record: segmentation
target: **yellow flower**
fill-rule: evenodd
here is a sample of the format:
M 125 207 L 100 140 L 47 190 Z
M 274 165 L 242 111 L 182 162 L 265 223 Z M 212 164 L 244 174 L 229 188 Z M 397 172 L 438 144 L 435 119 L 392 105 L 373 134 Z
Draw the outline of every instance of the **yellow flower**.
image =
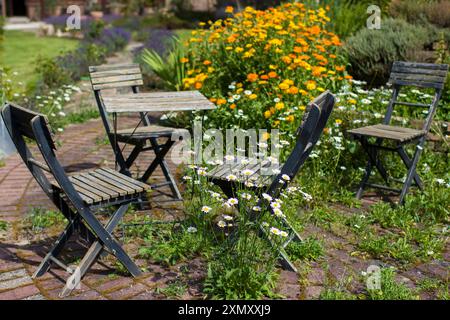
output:
M 235 50 L 236 53 L 239 53 L 244 51 L 244 48 L 240 47 L 236 47 Z
M 355 99 L 348 99 L 348 102 L 351 104 L 355 105 L 357 102 Z
M 276 102 L 275 108 L 278 110 L 282 110 L 285 106 L 286 105 L 282 102 L 278 102 L 277 104 Z
M 180 59 L 181 64 L 182 63 L 186 63 L 189 62 L 189 59 L 188 59 L 184 57 Z
M 289 122 L 293 122 L 294 120 L 294 116 L 292 115 L 290 115 L 286 117 L 286 120 Z
M 315 81 L 310 80 L 312 81 L 307 81 L 306 86 L 307 90 L 311 91 L 316 89 L 316 85 Z
M 263 141 L 267 141 L 270 137 L 270 133 L 265 132 L 264 134 L 263 132 L 262 139 Z
M 341 119 L 337 119 L 336 118 L 335 123 L 338 125 L 342 124 L 342 120 Z
M 286 83 L 284 82 L 280 84 L 279 87 L 280 89 L 285 90 L 289 89 L 289 85 Z
M 266 119 L 270 118 L 272 114 L 270 110 L 268 110 L 264 112 L 264 116 Z
M 257 95 L 255 94 L 251 94 L 249 97 L 250 100 L 253 100 L 257 98 Z

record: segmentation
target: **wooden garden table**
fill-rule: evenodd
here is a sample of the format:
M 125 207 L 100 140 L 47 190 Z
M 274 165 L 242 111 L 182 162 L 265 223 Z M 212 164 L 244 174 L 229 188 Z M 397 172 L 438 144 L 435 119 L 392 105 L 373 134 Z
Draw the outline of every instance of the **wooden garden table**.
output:
M 135 148 L 128 159 L 120 165 L 123 166 L 132 163 L 139 153 L 150 149 L 154 150 L 156 157 L 140 179 L 146 182 L 158 165 L 162 168 L 164 174 L 168 182 L 158 184 L 151 187 L 157 187 L 169 184 L 177 199 L 181 201 L 181 195 L 175 185 L 175 181 L 170 172 L 164 158 L 175 141 L 172 141 L 171 135 L 163 131 L 173 132 L 173 128 L 168 128 L 151 125 L 148 120 L 147 114 L 151 112 L 171 112 L 212 110 L 216 108 L 215 104 L 210 101 L 198 91 L 181 91 L 179 92 L 167 92 L 133 93 L 109 95 L 100 97 L 106 111 L 111 113 L 113 117 L 113 124 L 114 138 L 125 132 L 117 131 L 117 113 L 139 113 L 141 116 L 141 120 L 134 129 L 125 130 L 126 137 L 125 144 L 132 141 L 133 137 L 137 139 L 150 136 L 151 148 L 146 148 L 139 145 Z M 156 137 L 167 136 L 167 141 L 163 144 L 159 144 Z M 115 154 L 119 154 L 123 159 L 123 150 L 118 150 L 114 147 Z M 144 126 L 139 127 L 143 121 Z M 117 164 L 117 155 L 116 157 L 116 166 Z M 116 141 L 113 145 L 117 145 Z

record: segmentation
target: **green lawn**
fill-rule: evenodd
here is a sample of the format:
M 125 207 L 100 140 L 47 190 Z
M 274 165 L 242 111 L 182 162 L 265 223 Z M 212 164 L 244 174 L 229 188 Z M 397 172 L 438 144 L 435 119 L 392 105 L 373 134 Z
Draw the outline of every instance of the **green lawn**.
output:
M 56 56 L 63 51 L 74 49 L 78 44 L 78 40 L 52 37 L 39 37 L 30 32 L 12 31 L 6 31 L 3 45 L 3 49 L 0 53 L 0 64 L 10 68 L 11 70 L 19 73 L 23 78 L 23 82 L 29 85 L 36 81 L 36 76 L 34 73 L 35 61 L 38 56 L 48 57 L 52 57 Z

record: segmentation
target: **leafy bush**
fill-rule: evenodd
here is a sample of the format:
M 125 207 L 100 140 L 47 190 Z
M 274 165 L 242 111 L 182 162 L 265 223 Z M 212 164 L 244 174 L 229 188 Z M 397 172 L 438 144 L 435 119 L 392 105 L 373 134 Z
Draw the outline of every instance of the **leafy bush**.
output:
M 263 128 L 274 127 L 291 131 L 298 126 L 306 103 L 326 89 L 336 90 L 347 82 L 343 58 L 337 55 L 338 48 L 341 44 L 339 37 L 327 30 L 326 25 L 329 19 L 325 10 L 321 8 L 311 12 L 302 3 L 289 3 L 264 11 L 260 11 L 247 7 L 244 11 L 224 20 L 218 20 L 206 30 L 201 29 L 193 31 L 182 62 L 186 64 L 187 76 L 184 80 L 184 89 L 198 89 L 220 107 L 215 111 L 209 113 L 210 125 L 220 129 L 237 125 L 244 129 L 258 127 Z
M 145 63 L 148 68 L 164 81 L 166 87 L 171 90 L 175 90 L 180 91 L 183 87 L 183 81 L 185 77 L 185 66 L 181 60 L 184 55 L 183 47 L 179 45 L 175 45 L 173 50 L 169 54 L 166 58 L 163 57 L 154 50 L 150 50 L 144 49 L 141 59 Z M 176 37 L 172 41 L 177 42 Z
M 442 28 L 446 28 L 450 27 L 450 1 L 448 0 L 427 1 L 419 0 L 393 0 L 389 7 L 389 11 L 390 15 L 396 18 L 401 18 L 413 24 L 424 23 L 430 23 Z
M 392 63 L 397 60 L 416 60 L 409 58 L 419 51 L 423 50 L 426 46 L 433 42 L 433 38 L 429 29 L 419 26 L 412 25 L 402 20 L 388 18 L 382 21 L 381 30 L 377 30 L 363 29 L 347 40 L 344 49 L 348 56 L 349 62 L 351 66 L 350 72 L 356 79 L 364 79 L 371 85 L 382 85 L 387 81 Z
M 310 1 L 305 1 L 309 6 L 316 7 L 320 6 L 329 8 L 328 16 L 330 17 L 330 22 L 329 22 L 331 30 L 341 37 L 345 39 L 360 29 L 366 26 L 366 21 L 368 17 L 367 8 L 371 5 L 376 5 L 380 6 L 382 14 L 386 11 L 383 9 L 387 6 L 390 0 L 325 0 L 318 2 L 314 0 L 308 0 Z

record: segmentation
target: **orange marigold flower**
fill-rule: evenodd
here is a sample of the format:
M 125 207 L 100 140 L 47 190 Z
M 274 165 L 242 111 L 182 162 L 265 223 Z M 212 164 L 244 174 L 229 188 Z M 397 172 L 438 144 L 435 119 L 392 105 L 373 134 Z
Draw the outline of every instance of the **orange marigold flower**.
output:
M 211 65 L 213 63 L 209 60 L 204 60 L 203 63 L 205 66 Z
M 339 66 L 336 66 L 335 69 L 337 71 L 344 71 L 345 70 L 345 66 L 341 66 L 343 65 Z
M 251 82 L 256 82 L 254 81 L 258 80 L 258 75 L 255 73 L 251 73 L 247 75 L 247 80 Z
M 189 62 L 189 59 L 183 57 L 183 58 L 180 59 L 181 64 L 182 63 L 186 63 Z
M 269 76 L 267 75 L 262 75 L 261 74 L 260 79 L 264 80 L 268 80 L 269 78 Z
M 286 117 L 286 120 L 289 122 L 293 122 L 294 120 L 294 116 L 292 115 L 290 115 Z
M 273 71 L 272 71 L 268 73 L 268 76 L 271 78 L 276 78 L 277 77 L 277 73 Z
M 230 13 L 230 14 L 234 12 L 234 7 L 230 6 L 227 6 L 225 10 L 226 13 Z
M 225 104 L 227 101 L 225 99 L 221 98 L 219 98 L 216 103 L 218 106 Z
M 196 82 L 195 85 L 195 89 L 199 90 L 200 89 L 201 89 L 203 85 L 202 84 L 201 82 Z
M 300 91 L 299 90 L 297 87 L 293 86 L 291 87 L 290 87 L 288 91 L 289 91 L 290 94 L 296 94 Z
M 235 109 L 236 107 L 236 103 L 235 105 L 234 103 L 230 105 L 230 109 Z

